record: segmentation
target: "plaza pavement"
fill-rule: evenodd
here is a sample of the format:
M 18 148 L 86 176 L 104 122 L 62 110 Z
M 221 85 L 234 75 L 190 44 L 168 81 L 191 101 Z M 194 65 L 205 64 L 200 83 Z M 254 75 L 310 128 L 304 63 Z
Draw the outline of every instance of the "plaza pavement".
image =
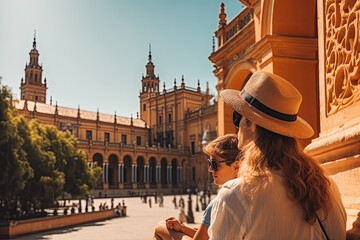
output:
M 141 240 L 152 239 L 153 235 L 154 229 L 158 222 L 172 216 L 178 218 L 180 210 L 175 208 L 172 202 L 173 196 L 164 196 L 164 207 L 159 207 L 154 201 L 154 197 L 151 198 L 152 202 L 152 208 L 149 208 L 149 204 L 140 203 L 140 197 L 128 198 L 114 198 L 114 204 L 116 204 L 124 199 L 127 207 L 127 217 L 120 217 L 100 222 L 90 223 L 73 227 L 66 228 L 19 237 L 14 239 L 23 240 L 46 240 L 50 239 L 59 240 L 87 240 L 91 239 L 110 240 L 131 240 L 135 239 Z M 192 204 L 195 221 L 195 224 L 184 224 L 194 227 L 198 227 L 201 222 L 201 219 L 203 212 L 200 205 L 200 212 L 195 212 L 195 196 L 192 196 L 193 203 Z M 94 202 L 97 210 L 100 202 L 104 204 L 105 200 L 110 208 L 111 204 L 110 199 L 95 199 Z M 185 214 L 188 210 L 187 205 L 188 195 L 182 195 L 185 201 Z M 178 194 L 177 201 L 179 201 L 180 197 Z M 211 199 L 212 199 L 216 196 L 213 195 Z

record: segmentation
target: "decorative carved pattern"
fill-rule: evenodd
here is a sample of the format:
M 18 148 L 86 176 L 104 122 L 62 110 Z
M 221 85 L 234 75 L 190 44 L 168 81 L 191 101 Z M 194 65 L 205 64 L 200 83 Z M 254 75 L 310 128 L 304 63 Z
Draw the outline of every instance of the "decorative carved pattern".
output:
M 327 0 L 325 4 L 325 44 L 326 64 L 325 68 L 326 74 L 326 97 L 327 115 L 330 116 L 360 100 L 360 26 L 360 1 L 354 0 Z
M 234 55 L 233 56 L 232 58 L 227 61 L 227 66 L 229 66 L 238 61 L 245 60 L 242 58 L 243 56 L 247 51 L 247 49 L 243 49 L 243 50 Z

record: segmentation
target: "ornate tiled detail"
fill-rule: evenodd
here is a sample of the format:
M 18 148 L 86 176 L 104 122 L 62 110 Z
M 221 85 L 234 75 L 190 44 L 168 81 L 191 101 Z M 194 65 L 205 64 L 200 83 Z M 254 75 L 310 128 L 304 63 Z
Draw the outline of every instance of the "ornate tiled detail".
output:
M 360 100 L 360 42 L 359 38 L 360 24 L 360 1 L 352 0 L 327 0 L 325 3 L 325 52 L 326 63 L 325 67 L 326 107 L 326 112 L 328 116 L 332 115 L 347 107 L 352 105 Z

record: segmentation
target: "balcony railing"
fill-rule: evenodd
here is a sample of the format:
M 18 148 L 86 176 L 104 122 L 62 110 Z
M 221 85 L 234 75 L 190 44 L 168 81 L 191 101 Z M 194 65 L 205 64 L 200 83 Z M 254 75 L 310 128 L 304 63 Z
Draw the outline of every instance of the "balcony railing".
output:
M 103 141 L 93 141 L 92 143 L 93 145 L 104 146 L 105 144 L 105 142 Z
M 192 112 L 190 112 L 186 113 L 185 118 L 187 119 L 191 118 L 195 118 L 199 117 L 200 114 L 201 116 L 206 114 L 216 112 L 217 110 L 217 105 L 215 104 L 213 105 L 211 105 L 206 107 L 202 107 Z
M 235 35 L 243 29 L 253 18 L 253 9 L 249 8 L 244 8 L 234 19 L 225 26 L 224 37 L 224 44 L 228 41 Z
M 182 89 L 181 86 L 177 86 L 177 88 L 176 89 L 172 87 L 173 88 L 166 89 L 166 94 L 173 92 L 176 90 L 177 91 Z M 184 86 L 186 87 L 184 89 L 188 91 L 194 92 L 198 92 L 197 88 L 192 87 L 188 86 Z M 199 91 L 204 95 L 206 95 L 206 91 Z M 159 94 L 162 95 L 165 93 L 162 91 L 160 91 Z
M 78 144 L 89 144 L 89 140 L 83 140 L 79 139 L 77 140 Z
M 109 189 L 118 189 L 118 185 L 109 185 Z
M 151 151 L 155 152 L 156 151 L 167 152 L 171 152 L 183 154 L 189 154 L 189 148 L 183 147 L 167 146 L 165 147 L 161 145 L 151 145 L 153 146 L 142 145 L 126 144 L 111 142 L 100 141 L 96 141 L 80 139 L 79 141 L 78 139 L 78 145 L 82 145 L 82 147 L 91 146 L 103 146 L 104 148 L 108 147 L 112 147 L 126 149 L 131 149 Z
M 145 150 L 146 148 L 146 146 L 136 145 L 136 149 Z
M 122 144 L 121 146 L 125 148 L 133 149 L 134 147 L 134 145 L 130 144 Z
M 110 147 L 120 147 L 121 144 L 119 143 L 113 143 L 111 142 L 107 145 Z

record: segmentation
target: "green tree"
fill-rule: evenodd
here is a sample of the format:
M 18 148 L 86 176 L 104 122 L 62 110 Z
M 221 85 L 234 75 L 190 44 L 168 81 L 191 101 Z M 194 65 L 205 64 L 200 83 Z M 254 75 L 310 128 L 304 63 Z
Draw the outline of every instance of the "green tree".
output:
M 27 153 L 27 159 L 34 172 L 33 178 L 29 179 L 24 189 L 21 194 L 21 202 L 24 215 L 30 215 L 39 210 L 43 211 L 46 208 L 52 205 L 56 199 L 62 194 L 65 182 L 64 173 L 60 171 L 56 167 L 56 159 L 55 155 L 51 150 L 51 142 L 47 135 L 48 135 L 48 127 L 39 123 L 37 120 L 32 120 L 28 125 L 24 124 L 21 124 L 22 128 L 28 128 L 30 133 L 22 135 L 24 142 L 23 148 Z M 26 133 L 26 131 L 21 131 L 22 133 Z
M 76 149 L 77 140 L 68 132 L 63 132 L 52 126 L 40 124 L 36 119 L 29 122 L 30 138 L 25 141 L 27 143 L 24 148 L 28 155 L 27 156 L 30 165 L 34 170 L 34 178 L 29 180 L 22 194 L 23 205 L 28 213 L 30 209 L 38 209 L 42 210 L 52 205 L 64 192 L 70 193 L 74 197 L 83 197 L 88 195 L 90 190 L 96 185 L 97 180 L 101 174 L 101 167 L 90 168 L 87 163 L 85 155 L 80 151 Z
M 26 158 L 26 153 L 22 148 L 24 141 L 19 134 L 18 119 L 15 110 L 12 105 L 12 96 L 8 87 L 0 85 L 0 167 L 0 215 L 4 217 L 12 217 L 17 214 L 16 207 L 19 194 L 24 188 L 28 179 L 33 176 L 33 172 Z
M 46 126 L 47 132 L 47 139 L 50 143 L 48 148 L 54 155 L 56 160 L 55 165 L 58 170 L 64 173 L 65 179 L 64 191 L 71 194 L 74 197 L 83 197 L 88 195 L 90 190 L 96 186 L 98 178 L 100 177 L 102 171 L 100 167 L 96 167 L 90 168 L 87 162 L 85 154 L 83 152 L 76 149 L 77 141 L 68 131 L 64 132 L 59 130 L 52 126 Z
M 9 218 L 30 217 L 48 207 L 53 205 L 56 199 L 63 195 L 64 191 L 70 193 L 74 197 L 83 197 L 88 195 L 90 190 L 95 187 L 98 180 L 101 174 L 101 168 L 96 166 L 91 169 L 88 165 L 84 153 L 76 149 L 77 140 L 68 132 L 64 132 L 57 129 L 53 126 L 44 125 L 35 120 L 28 122 L 21 116 L 18 115 L 16 110 L 13 106 L 11 91 L 6 86 L 2 86 L 0 81 L 0 200 L 0 218 Z

